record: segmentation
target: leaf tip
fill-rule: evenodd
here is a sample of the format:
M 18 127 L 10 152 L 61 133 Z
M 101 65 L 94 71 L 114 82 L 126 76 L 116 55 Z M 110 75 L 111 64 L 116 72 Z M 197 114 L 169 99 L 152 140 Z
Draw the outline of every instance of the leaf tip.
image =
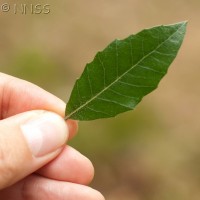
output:
M 175 25 L 175 26 L 178 25 L 181 27 L 182 26 L 186 27 L 188 23 L 188 20 L 184 20 L 186 21 L 182 21 L 174 24 L 171 24 L 172 26 Z
M 187 26 L 188 22 L 188 20 L 187 20 L 180 22 L 182 25 Z

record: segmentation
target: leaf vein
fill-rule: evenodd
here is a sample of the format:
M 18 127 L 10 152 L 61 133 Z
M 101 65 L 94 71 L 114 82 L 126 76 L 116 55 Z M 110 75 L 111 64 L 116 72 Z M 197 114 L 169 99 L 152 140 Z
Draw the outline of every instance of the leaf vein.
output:
M 116 63 L 116 67 L 117 79 L 119 76 L 119 67 L 118 54 L 118 49 L 117 40 L 115 40 L 115 49 Z
M 153 88 L 156 86 L 151 86 L 137 85 L 133 84 L 121 81 L 119 81 L 119 83 L 130 86 L 134 87 L 143 88 Z
M 133 108 L 126 105 L 120 103 L 109 99 L 105 99 L 103 98 L 97 97 L 98 100 L 100 100 L 112 103 L 126 108 L 131 109 Z
M 133 56 L 133 48 L 131 38 L 129 41 L 131 49 L 131 63 L 133 66 L 133 59 L 134 61 Z
M 91 107 L 87 106 L 86 108 L 87 108 L 92 111 L 97 113 L 101 113 L 106 115 L 109 116 L 111 116 L 109 114 L 104 112 L 93 109 Z
M 130 73 L 127 73 L 127 75 L 133 78 L 140 79 L 148 79 L 148 78 L 141 76 L 136 76 Z
M 140 65 L 138 65 L 138 67 L 149 70 L 150 71 L 156 72 L 156 73 L 164 75 L 164 73 L 159 71 L 146 66 Z
M 89 84 L 89 85 L 91 96 L 93 96 L 92 86 L 90 78 L 89 71 L 88 67 L 86 68 L 87 70 L 87 77 Z
M 100 56 L 100 54 L 98 54 L 98 58 L 103 70 L 103 77 L 104 85 L 104 89 L 106 87 L 106 83 L 105 78 L 106 80 L 105 68 L 104 64 Z
M 77 80 L 77 84 L 76 88 L 77 86 L 77 91 L 79 98 L 78 98 L 80 103 L 82 104 L 82 99 L 81 98 L 79 86 L 78 82 Z
M 128 98 L 134 99 L 134 100 L 138 98 L 132 96 L 124 95 L 110 88 L 107 90 L 109 90 L 114 93 L 120 96 Z

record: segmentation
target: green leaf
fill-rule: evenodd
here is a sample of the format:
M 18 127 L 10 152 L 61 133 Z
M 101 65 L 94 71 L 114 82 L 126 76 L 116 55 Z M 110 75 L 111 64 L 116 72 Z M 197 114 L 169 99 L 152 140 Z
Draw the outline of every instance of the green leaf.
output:
M 120 113 L 134 109 L 137 104 L 141 101 L 143 97 L 155 89 L 162 78 L 167 72 L 169 66 L 175 58 L 182 43 L 186 30 L 187 21 L 175 24 L 164 26 L 159 26 L 144 30 L 123 40 L 115 40 L 102 51 L 97 53 L 94 59 L 91 63 L 87 64 L 80 78 L 76 82 L 69 100 L 66 107 L 66 119 L 87 120 L 92 120 L 100 118 L 106 118 L 113 117 Z

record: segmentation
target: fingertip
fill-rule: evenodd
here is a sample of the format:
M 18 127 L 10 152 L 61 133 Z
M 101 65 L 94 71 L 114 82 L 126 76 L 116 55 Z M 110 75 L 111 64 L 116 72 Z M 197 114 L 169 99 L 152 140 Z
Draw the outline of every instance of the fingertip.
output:
M 96 191 L 96 192 L 98 196 L 98 200 L 105 200 L 104 196 L 98 191 Z
M 95 172 L 94 167 L 92 163 L 88 158 L 81 154 L 82 155 L 82 159 L 86 161 L 84 162 L 87 163 L 87 168 L 85 169 L 87 176 L 84 177 L 82 181 L 81 179 L 81 183 L 85 185 L 89 185 L 92 181 L 94 177 Z
M 69 129 L 63 119 L 58 114 L 51 112 L 50 112 L 45 111 L 40 113 L 37 117 L 33 117 L 32 119 L 27 121 L 24 123 L 20 124 L 20 128 L 26 141 L 28 146 L 32 153 L 32 154 L 35 158 L 38 157 L 45 156 L 55 151 L 63 146 L 66 142 L 68 138 L 69 134 Z M 29 111 L 33 113 L 36 111 Z
M 88 185 L 92 180 L 94 176 L 94 168 L 90 160 L 86 157 L 77 151 L 73 148 L 69 146 L 66 146 L 59 155 L 59 156 L 52 161 L 48 164 L 37 171 L 37 173 L 45 177 L 61 181 L 65 181 L 72 182 L 84 185 Z
M 66 121 L 67 125 L 68 125 L 69 133 L 69 139 L 71 139 L 75 136 L 78 131 L 78 121 L 69 119 L 69 120 Z

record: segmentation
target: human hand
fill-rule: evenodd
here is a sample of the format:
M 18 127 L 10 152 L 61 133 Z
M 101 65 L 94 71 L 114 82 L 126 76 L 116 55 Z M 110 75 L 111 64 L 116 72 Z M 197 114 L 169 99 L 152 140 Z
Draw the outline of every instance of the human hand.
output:
M 91 162 L 85 157 L 71 147 L 65 145 L 68 138 L 73 137 L 77 130 L 77 122 L 69 119 L 65 124 L 64 118 L 65 103 L 56 97 L 40 88 L 28 82 L 0 73 L 0 199 L 3 200 L 68 200 L 104 200 L 103 196 L 97 191 L 85 185 L 92 180 L 94 171 Z

